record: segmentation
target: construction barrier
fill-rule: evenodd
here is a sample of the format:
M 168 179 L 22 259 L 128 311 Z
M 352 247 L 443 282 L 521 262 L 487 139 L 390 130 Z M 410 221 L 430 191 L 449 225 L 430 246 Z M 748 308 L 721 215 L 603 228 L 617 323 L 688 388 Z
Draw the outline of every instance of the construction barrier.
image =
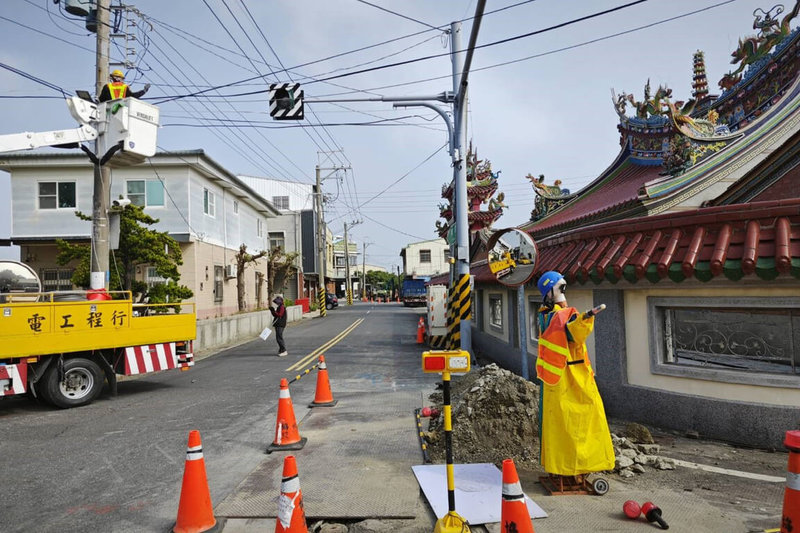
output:
M 324 355 L 320 355 L 318 365 L 318 374 L 316 386 L 315 399 L 308 407 L 319 407 L 323 406 L 330 407 L 336 405 L 337 401 L 333 397 L 329 381 L 328 373 Z
M 198 430 L 192 430 L 189 434 L 185 465 L 176 523 L 172 530 L 175 533 L 197 533 L 211 531 L 215 528 L 217 522 L 213 514 L 213 509 L 208 485 L 200 434 Z
M 290 455 L 284 458 L 281 486 L 281 492 L 279 497 L 275 533 L 308 533 L 308 527 L 306 521 L 295 456 Z
M 307 438 L 300 436 L 289 391 L 288 382 L 287 378 L 282 378 L 280 382 L 280 390 L 275 433 L 275 438 L 272 444 L 268 446 L 266 453 L 283 450 L 299 450 L 303 448 L 307 442 Z

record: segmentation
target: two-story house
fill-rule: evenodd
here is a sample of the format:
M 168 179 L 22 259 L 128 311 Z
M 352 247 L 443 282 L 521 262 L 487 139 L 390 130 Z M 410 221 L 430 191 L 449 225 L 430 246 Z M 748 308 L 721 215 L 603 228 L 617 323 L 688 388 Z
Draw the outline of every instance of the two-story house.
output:
M 433 240 L 411 243 L 401 250 L 400 255 L 403 259 L 403 272 L 406 277 L 422 278 L 448 272 L 450 265 L 450 251 L 449 246 L 444 239 L 433 239 Z
M 192 289 L 198 318 L 230 315 L 238 311 L 235 255 L 242 243 L 251 251 L 263 250 L 269 244 L 267 222 L 281 213 L 242 181 L 212 159 L 202 149 L 157 154 L 144 164 L 112 169 L 110 199 L 127 198 L 134 204 L 143 206 L 146 213 L 159 220 L 152 229 L 168 232 L 180 245 L 183 257 L 180 283 Z M 0 156 L 0 169 L 10 173 L 11 189 L 10 207 L 12 215 L 11 242 L 20 246 L 20 259 L 38 272 L 46 290 L 68 290 L 73 288 L 70 280 L 75 265 L 59 266 L 56 261 L 57 252 L 56 239 L 89 243 L 91 234 L 91 223 L 77 217 L 76 213 L 92 214 L 93 167 L 83 153 L 27 152 Z M 247 309 L 266 305 L 265 286 L 262 282 L 267 262 L 263 259 L 247 267 L 244 277 Z M 151 284 L 164 282 L 149 265 L 143 264 L 136 267 L 136 278 Z

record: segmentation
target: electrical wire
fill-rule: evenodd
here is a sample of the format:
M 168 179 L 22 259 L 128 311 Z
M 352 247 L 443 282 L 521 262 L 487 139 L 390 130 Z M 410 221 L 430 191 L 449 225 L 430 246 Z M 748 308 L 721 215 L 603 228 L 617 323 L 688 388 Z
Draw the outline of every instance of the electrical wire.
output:
M 424 22 L 390 10 L 381 6 L 371 3 L 365 0 L 357 0 L 357 1 L 383 11 L 402 18 L 419 24 L 431 29 L 440 31 L 441 27 L 436 27 Z

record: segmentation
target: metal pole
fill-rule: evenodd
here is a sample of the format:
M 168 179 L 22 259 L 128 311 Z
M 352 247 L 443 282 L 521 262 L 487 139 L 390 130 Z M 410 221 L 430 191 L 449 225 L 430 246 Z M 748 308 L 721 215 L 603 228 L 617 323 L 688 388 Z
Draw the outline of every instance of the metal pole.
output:
M 108 215 L 110 179 L 110 169 L 95 162 L 94 170 L 91 251 L 90 256 L 90 289 L 103 289 L 108 287 L 109 259 L 109 232 Z M 98 0 L 96 6 L 97 28 L 96 51 L 96 95 L 100 94 L 104 86 L 108 81 L 110 0 Z M 99 153 L 100 142 L 99 137 L 95 144 L 95 154 L 99 159 L 103 154 Z
M 361 292 L 362 296 L 361 297 L 363 303 L 366 299 L 366 274 L 365 265 L 366 251 L 367 243 L 365 242 L 361 244 L 363 248 L 362 257 L 362 283 Z
M 527 324 L 526 313 L 525 290 L 525 286 L 522 285 L 517 288 L 517 296 L 519 324 L 519 335 L 521 355 L 522 375 L 523 379 L 529 380 L 527 341 Z
M 321 168 L 316 164 L 316 191 L 317 213 L 317 230 L 318 252 L 318 273 L 319 277 L 318 296 L 318 306 L 321 318 L 326 316 L 325 258 L 325 241 L 323 227 L 324 222 L 321 183 Z
M 469 235 L 466 175 L 465 129 L 467 93 L 465 84 L 461 84 L 459 93 L 454 102 L 454 138 L 456 159 L 455 163 L 457 172 L 454 185 L 454 204 L 453 209 L 455 218 L 457 242 L 456 251 L 456 270 L 457 278 L 470 275 L 469 252 Z M 460 23 L 455 22 L 451 24 L 454 87 L 461 83 L 463 74 L 462 70 L 463 62 L 458 52 L 461 48 L 461 38 Z M 471 334 L 471 319 L 469 317 L 460 320 L 460 327 L 461 349 L 472 353 Z M 466 306 L 470 307 L 468 300 Z

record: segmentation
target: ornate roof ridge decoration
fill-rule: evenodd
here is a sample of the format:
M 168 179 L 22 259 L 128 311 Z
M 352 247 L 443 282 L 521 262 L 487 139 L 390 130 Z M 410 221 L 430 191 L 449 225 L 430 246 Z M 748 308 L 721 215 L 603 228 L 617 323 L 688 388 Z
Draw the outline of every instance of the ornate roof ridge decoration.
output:
M 738 68 L 725 74 L 719 81 L 720 88 L 728 90 L 743 81 L 741 73 L 746 67 L 751 67 L 749 70 L 758 70 L 763 64 L 762 60 L 772 59 L 770 53 L 777 45 L 781 43 L 792 33 L 790 24 L 800 11 L 800 0 L 796 0 L 795 4 L 791 12 L 778 22 L 776 17 L 784 12 L 784 6 L 780 4 L 775 5 L 768 11 L 758 8 L 753 13 L 755 20 L 752 28 L 760 31 L 757 35 L 739 39 L 738 47 L 732 54 L 732 64 L 740 63 Z M 760 64 L 755 68 L 750 66 Z
M 573 198 L 577 196 L 577 193 L 570 193 L 569 189 L 561 188 L 561 179 L 556 179 L 552 185 L 544 185 L 545 175 L 541 173 L 537 178 L 529 173 L 526 177 L 530 182 L 536 195 L 534 202 L 534 208 L 531 213 L 530 221 L 535 221 L 540 219 L 559 208 Z

